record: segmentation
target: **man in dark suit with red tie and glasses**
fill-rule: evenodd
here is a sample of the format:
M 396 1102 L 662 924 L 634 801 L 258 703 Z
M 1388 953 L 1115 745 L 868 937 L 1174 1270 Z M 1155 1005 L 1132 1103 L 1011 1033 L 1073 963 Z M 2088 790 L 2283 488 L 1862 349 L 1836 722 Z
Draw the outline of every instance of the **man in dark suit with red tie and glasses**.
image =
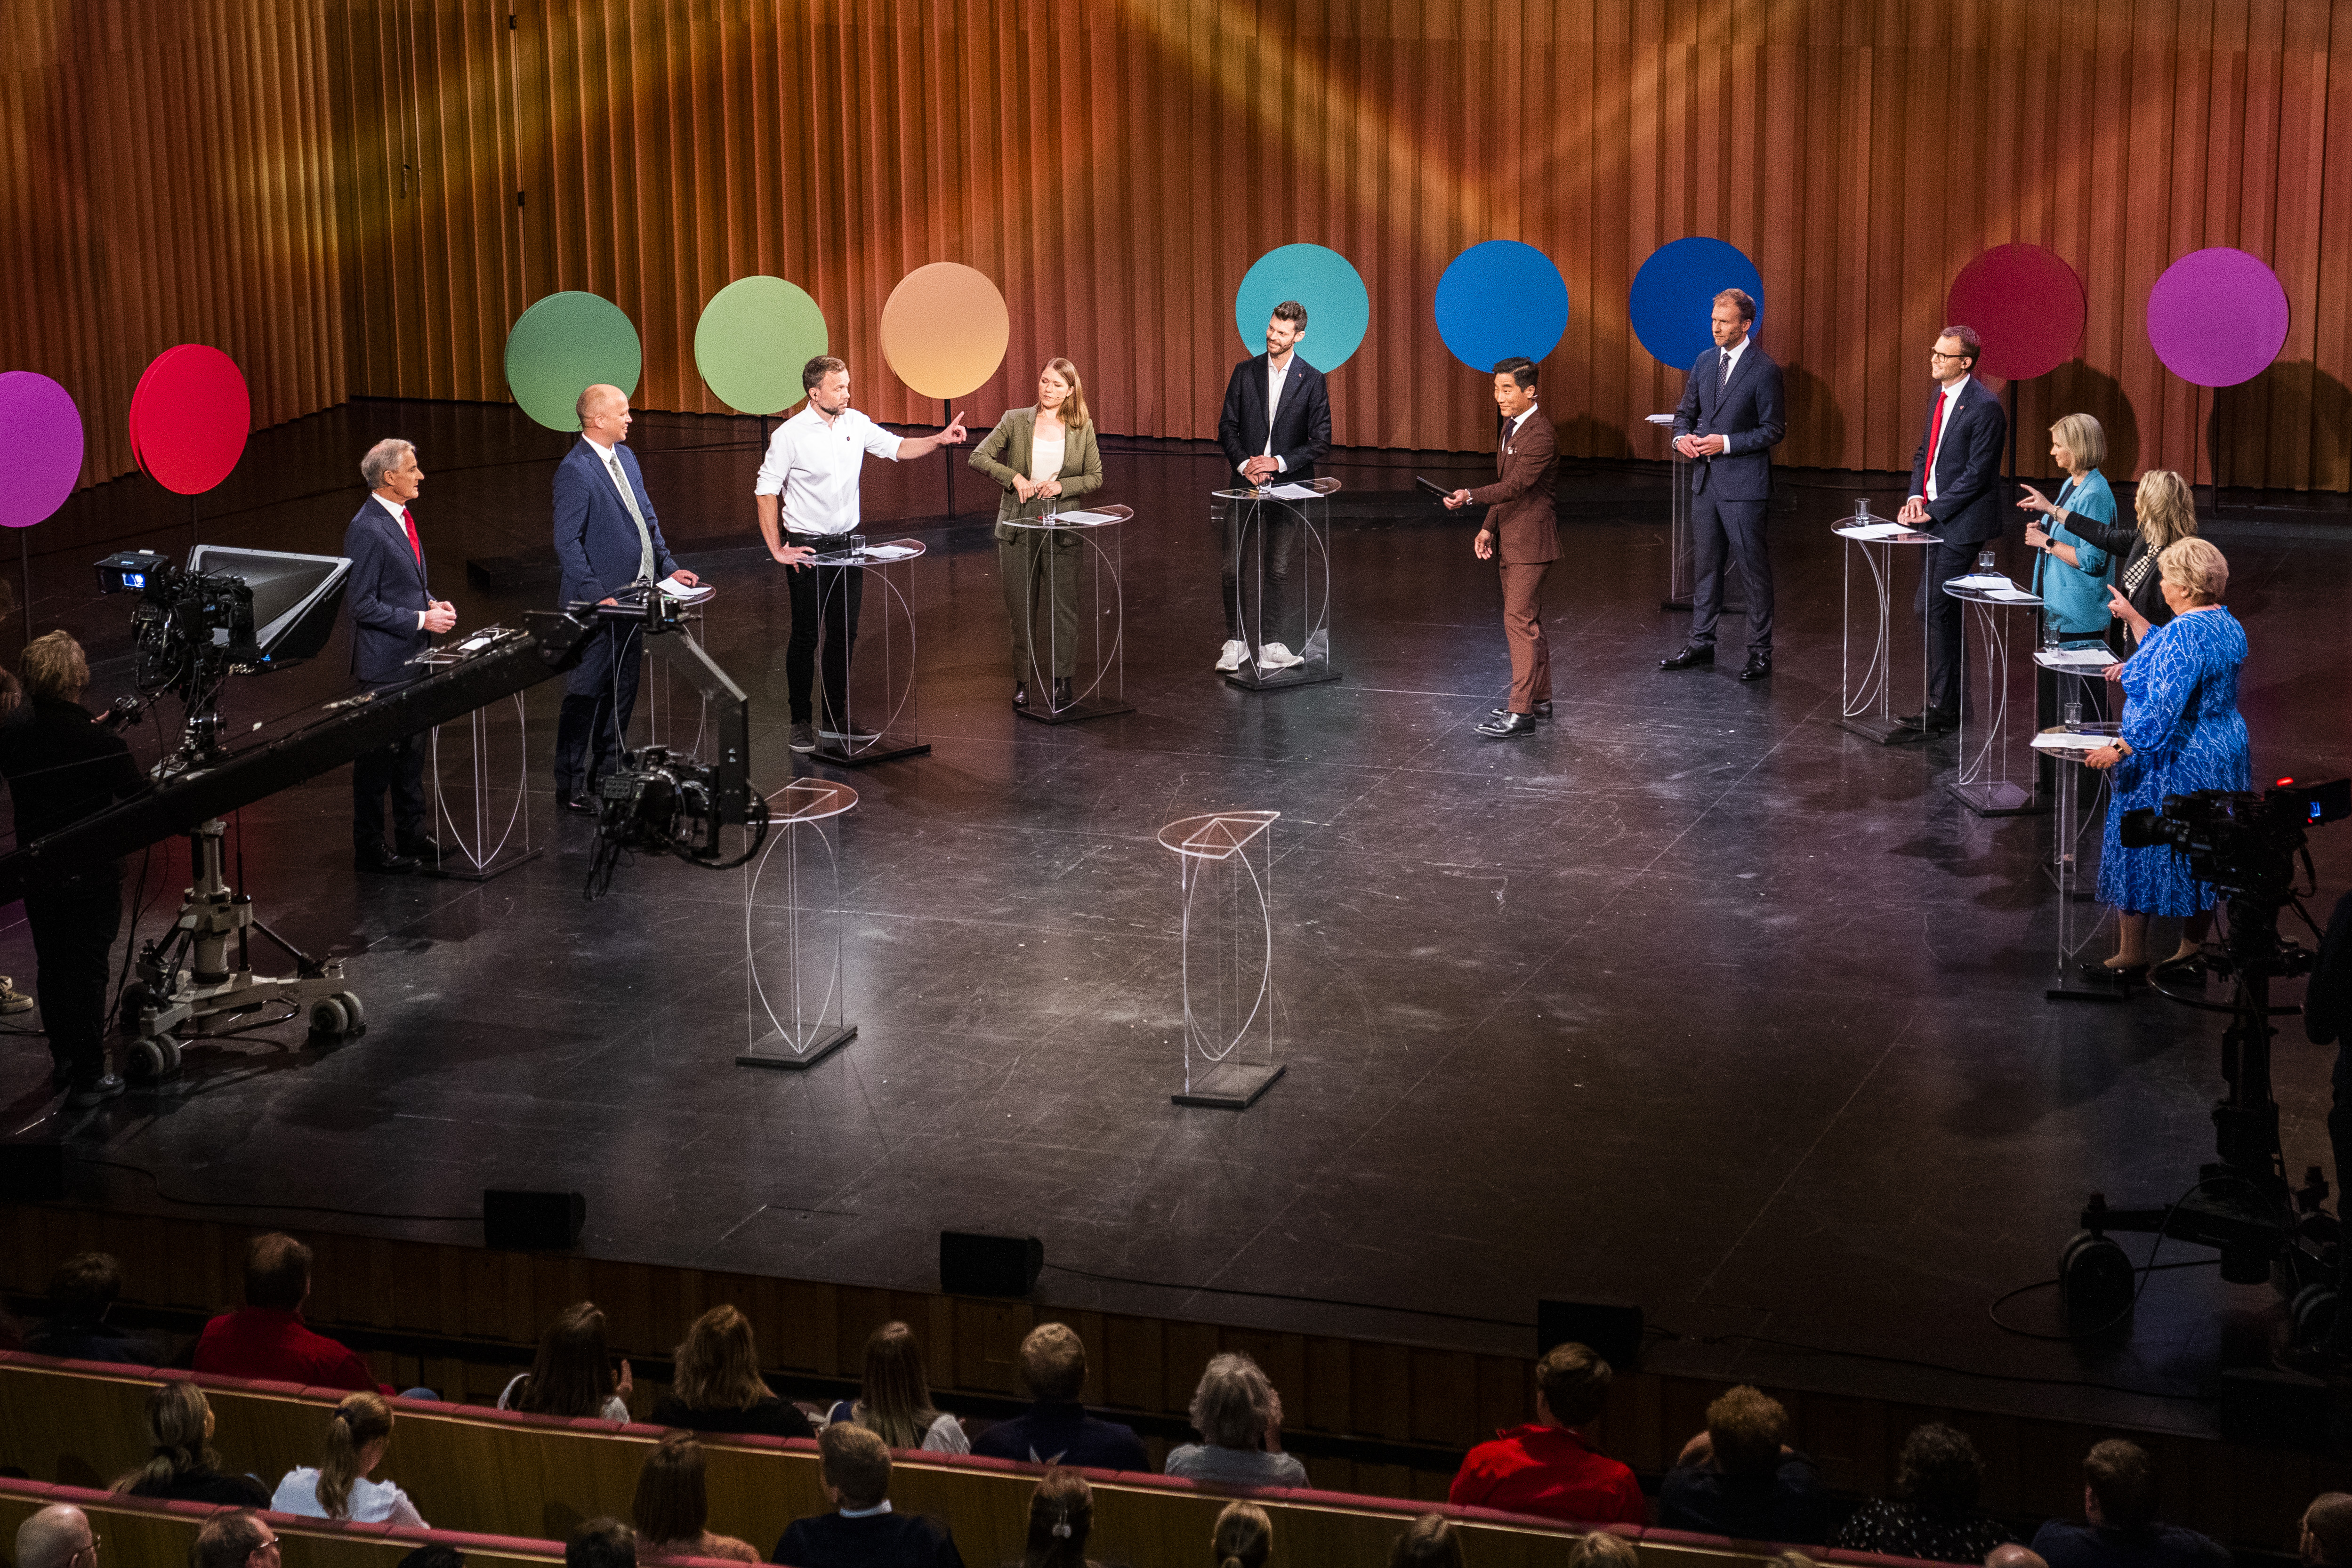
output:
M 1896 721 L 1916 738 L 1955 730 L 1964 698 L 1961 603 L 1943 591 L 1944 581 L 1967 573 L 1979 545 L 1999 538 L 2007 525 L 2000 466 L 2009 431 L 2003 404 L 1972 375 L 1982 352 L 1981 337 L 1967 325 L 1945 327 L 1929 355 L 1929 369 L 1938 386 L 1928 408 L 1927 428 L 1915 457 L 1909 496 L 1897 516 L 1899 522 L 1936 536 L 1941 542 L 1928 547 L 1916 606 L 1927 624 L 1928 697 L 1926 710 Z
M 425 673 L 410 661 L 455 625 L 454 607 L 430 595 L 425 559 L 412 507 L 424 477 L 413 444 L 394 437 L 377 443 L 363 458 L 361 471 L 371 493 L 347 528 L 342 553 L 352 561 L 345 597 L 352 621 L 352 673 L 355 679 L 379 692 L 404 686 Z M 427 736 L 421 730 L 355 759 L 352 768 L 355 868 L 363 873 L 404 874 L 439 861 L 439 849 L 427 832 L 424 772 Z M 385 795 L 391 796 L 392 841 L 386 841 Z

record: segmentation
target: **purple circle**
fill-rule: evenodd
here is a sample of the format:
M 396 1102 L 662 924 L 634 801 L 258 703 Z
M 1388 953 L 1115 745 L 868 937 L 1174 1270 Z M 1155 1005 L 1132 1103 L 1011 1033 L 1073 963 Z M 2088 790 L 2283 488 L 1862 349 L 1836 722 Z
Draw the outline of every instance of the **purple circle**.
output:
M 2284 350 L 2291 314 L 2287 296 L 2273 270 L 2255 256 L 2231 247 L 2211 247 L 2182 256 L 2168 267 L 2152 289 L 2147 308 L 2147 334 L 2159 359 L 2180 379 L 2207 388 L 2236 385 L 2260 375 Z
M 84 434 L 80 414 L 70 394 L 56 381 L 33 371 L 0 372 L 0 469 L 9 476 L 7 484 L 0 488 L 0 526 L 26 528 L 47 519 L 63 505 L 78 483 L 84 455 Z

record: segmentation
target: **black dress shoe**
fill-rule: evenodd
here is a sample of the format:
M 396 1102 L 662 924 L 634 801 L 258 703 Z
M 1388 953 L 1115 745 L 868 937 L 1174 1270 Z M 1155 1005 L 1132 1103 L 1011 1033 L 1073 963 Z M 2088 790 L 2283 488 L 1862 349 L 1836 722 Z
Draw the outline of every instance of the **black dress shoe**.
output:
M 1025 708 L 1030 705 L 1026 681 L 1016 681 L 1012 698 L 1012 706 L 1017 708 Z
M 428 866 L 437 866 L 443 859 L 445 852 L 437 841 L 428 836 L 418 835 L 414 837 L 397 839 L 396 845 L 399 853 L 412 857 Z
M 1750 653 L 1737 678 L 1743 682 L 1752 682 L 1770 677 L 1772 671 L 1772 663 L 1769 654 Z
M 1057 713 L 1073 706 L 1073 677 L 1054 677 L 1052 688 L 1052 707 Z
M 595 815 L 599 807 L 592 798 L 578 796 L 562 798 L 559 803 L 562 810 L 584 815 Z
M 1523 737 L 1534 734 L 1538 727 L 1531 714 L 1507 713 L 1503 717 L 1489 720 L 1475 727 L 1474 731 L 1482 737 L 1496 739 Z
M 1713 647 L 1687 644 L 1675 655 L 1660 661 L 1658 666 L 1661 671 L 1676 671 L 1697 667 L 1712 666 L 1716 659 Z
M 1539 721 L 1549 721 L 1553 716 L 1553 705 L 1551 699 L 1540 699 L 1531 705 L 1530 716 Z M 1497 706 L 1490 710 L 1490 716 L 1497 718 L 1507 717 L 1513 712 L 1507 706 Z
M 1917 731 L 1925 735 L 1950 733 L 1958 729 L 1959 722 L 1958 709 L 1931 709 L 1916 714 L 1899 716 L 1894 721 L 1898 728 Z
M 2119 986 L 2124 986 L 2139 980 L 2146 977 L 2147 969 L 2145 964 L 2119 967 L 2107 965 L 2103 960 L 2084 961 L 2079 967 L 2080 973 L 2086 979 Z
M 404 875 L 418 870 L 419 862 L 415 857 L 379 847 L 359 849 L 354 855 L 355 871 L 364 873 L 389 875 Z
M 79 1109 L 93 1107 L 125 1092 L 126 1085 L 121 1076 L 110 1072 L 92 1079 L 78 1081 L 68 1095 L 66 1103 L 68 1107 Z

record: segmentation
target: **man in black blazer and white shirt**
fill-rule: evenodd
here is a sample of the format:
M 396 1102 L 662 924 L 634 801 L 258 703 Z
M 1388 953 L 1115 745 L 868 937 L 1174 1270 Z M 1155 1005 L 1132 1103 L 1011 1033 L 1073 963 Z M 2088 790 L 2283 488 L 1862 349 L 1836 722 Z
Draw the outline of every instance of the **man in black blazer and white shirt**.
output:
M 430 645 L 432 635 L 454 629 L 454 607 L 430 595 L 425 561 L 411 507 L 421 489 L 422 473 L 412 443 L 395 438 L 378 442 L 364 456 L 361 472 L 372 493 L 347 527 L 342 553 L 352 561 L 345 600 L 351 615 L 352 674 L 374 691 L 391 690 L 415 680 L 424 672 L 409 661 Z M 362 872 L 398 875 L 438 861 L 439 851 L 425 831 L 425 734 L 420 730 L 356 759 L 352 765 L 354 864 Z M 384 799 L 391 792 L 393 841 L 386 846 Z
M 1331 418 L 1324 375 L 1296 352 L 1307 329 L 1307 312 L 1299 302 L 1287 300 L 1276 305 L 1266 329 L 1266 352 L 1237 364 L 1229 380 L 1219 424 L 1218 441 L 1230 465 L 1244 483 L 1255 487 L 1313 481 L 1316 464 L 1331 447 Z M 1270 672 L 1305 662 L 1278 639 L 1266 641 L 1266 627 L 1287 628 L 1295 604 L 1288 578 L 1298 529 L 1298 517 L 1286 507 L 1235 501 L 1226 510 L 1223 558 L 1223 587 L 1228 633 L 1215 667 L 1222 672 L 1236 671 L 1250 658 L 1254 643 L 1260 669 Z M 1252 544 L 1260 556 L 1263 601 L 1250 605 L 1258 614 L 1244 615 L 1244 601 L 1260 599 L 1243 588 L 1243 524 L 1255 513 Z
M 2000 469 L 2007 437 L 2007 416 L 2000 400 L 1972 377 L 1983 348 L 1979 333 L 1965 325 L 1945 327 L 1930 353 L 1930 370 L 1939 387 L 1928 408 L 1927 429 L 1915 456 L 1909 494 L 1896 519 L 1942 540 L 1928 548 L 1916 604 L 1927 625 L 1928 706 L 1923 713 L 1899 717 L 1897 724 L 1919 737 L 1957 729 L 1964 693 L 1961 606 L 1941 589 L 1946 580 L 1968 573 L 1980 544 L 1999 538 L 2006 527 Z

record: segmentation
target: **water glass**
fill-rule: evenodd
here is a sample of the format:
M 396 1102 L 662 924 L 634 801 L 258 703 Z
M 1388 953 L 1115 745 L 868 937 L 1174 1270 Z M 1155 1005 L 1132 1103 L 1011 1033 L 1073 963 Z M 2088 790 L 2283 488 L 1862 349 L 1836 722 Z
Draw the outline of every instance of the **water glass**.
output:
M 1994 549 L 1988 548 L 1980 551 L 1977 563 L 1977 571 L 1979 575 L 1990 576 L 1998 574 L 1996 553 Z
M 1867 497 L 1856 499 L 1853 517 L 1853 526 L 1868 526 L 1872 520 Z
M 2079 734 L 2084 732 L 2083 704 L 2078 700 L 2066 703 L 2063 709 L 2063 727 L 2067 734 Z
M 863 555 L 866 548 L 866 538 L 861 533 L 853 533 L 847 536 L 848 552 L 853 555 Z

